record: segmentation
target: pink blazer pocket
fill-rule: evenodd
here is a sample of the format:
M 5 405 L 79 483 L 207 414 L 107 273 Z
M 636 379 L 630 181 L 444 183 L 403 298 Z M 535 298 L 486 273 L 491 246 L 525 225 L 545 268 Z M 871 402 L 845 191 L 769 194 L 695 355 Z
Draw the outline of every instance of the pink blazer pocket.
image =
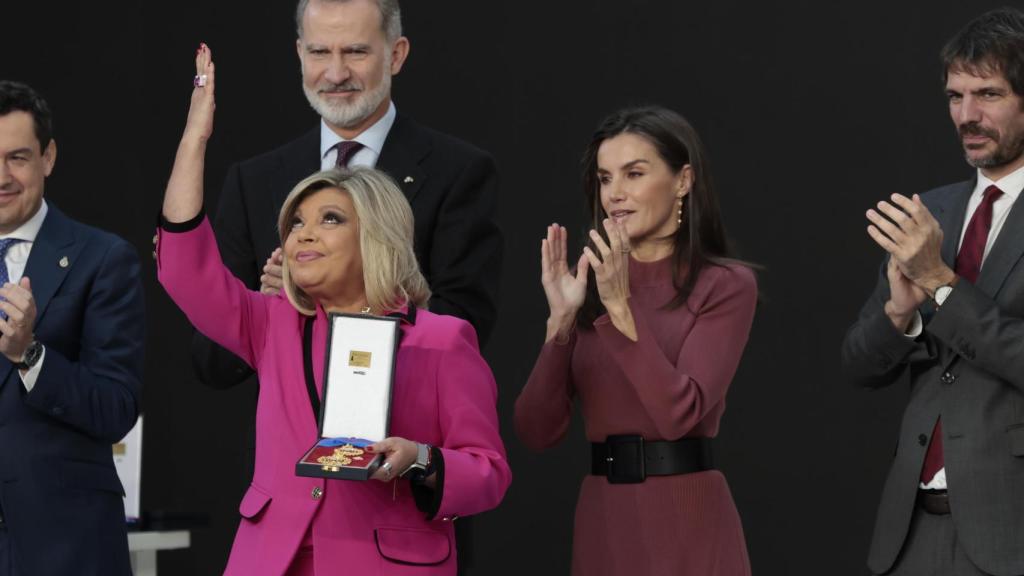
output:
M 240 504 L 239 511 L 242 516 L 250 520 L 255 519 L 271 500 L 271 495 L 266 492 L 255 484 L 251 484 Z
M 381 556 L 388 560 L 402 564 L 415 565 L 437 565 L 446 561 L 451 554 L 451 544 L 447 534 L 428 529 L 396 528 L 376 528 L 375 533 L 376 543 Z

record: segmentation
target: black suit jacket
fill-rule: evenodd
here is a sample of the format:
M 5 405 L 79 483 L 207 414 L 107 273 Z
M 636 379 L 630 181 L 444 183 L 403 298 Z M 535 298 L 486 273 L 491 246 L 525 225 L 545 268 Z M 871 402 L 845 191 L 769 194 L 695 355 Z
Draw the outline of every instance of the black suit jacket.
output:
M 465 142 L 427 128 L 398 113 L 387 136 L 376 167 L 392 176 L 407 196 L 415 217 L 414 248 L 422 271 L 433 292 L 429 310 L 466 319 L 475 327 L 481 347 L 485 344 L 496 319 L 503 244 L 501 233 L 494 221 L 498 191 L 497 171 L 492 157 Z M 286 197 L 297 182 L 320 170 L 320 126 L 277 149 L 230 167 L 213 223 L 222 257 L 228 268 L 250 288 L 257 289 L 265 260 L 280 244 L 277 231 L 277 216 Z M 197 334 L 193 342 L 193 363 L 200 380 L 213 387 L 229 387 L 244 381 L 252 372 L 241 361 Z
M 18 372 L 4 356 L 0 356 L 0 496 L 17 573 L 36 576 L 105 576 L 130 574 L 122 488 L 114 467 L 111 445 L 125 436 L 135 423 L 139 412 L 143 364 L 144 306 L 137 253 L 131 245 L 117 237 L 73 221 L 50 205 L 26 266 L 37 308 L 35 336 L 45 347 L 45 357 L 32 392 L 27 394 Z
M 1016 201 L 984 263 L 975 285 L 961 278 L 939 310 L 927 302 L 920 308 L 925 332 L 913 341 L 897 331 L 882 309 L 890 294 L 884 263 L 878 285 L 843 342 L 844 373 L 859 385 L 880 388 L 909 377 L 911 391 L 893 461 L 883 492 L 868 563 L 874 573 L 885 573 L 895 563 L 908 535 L 925 454 L 936 421 L 941 415 L 944 459 L 952 518 L 959 542 L 974 564 L 989 574 L 1010 576 L 1024 573 L 1024 201 Z M 968 181 L 933 190 L 921 197 L 943 229 L 942 259 L 953 268 L 967 205 L 976 182 Z

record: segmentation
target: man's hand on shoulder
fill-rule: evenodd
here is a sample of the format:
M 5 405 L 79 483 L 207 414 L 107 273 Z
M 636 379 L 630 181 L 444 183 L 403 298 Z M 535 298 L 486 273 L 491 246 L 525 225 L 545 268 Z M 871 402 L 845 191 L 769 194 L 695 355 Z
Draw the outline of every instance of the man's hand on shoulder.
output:
M 260 278 L 261 285 L 260 292 L 267 295 L 278 295 L 283 289 L 283 272 L 282 268 L 283 258 L 283 253 L 281 248 L 277 248 L 267 260 L 263 268 L 263 273 Z

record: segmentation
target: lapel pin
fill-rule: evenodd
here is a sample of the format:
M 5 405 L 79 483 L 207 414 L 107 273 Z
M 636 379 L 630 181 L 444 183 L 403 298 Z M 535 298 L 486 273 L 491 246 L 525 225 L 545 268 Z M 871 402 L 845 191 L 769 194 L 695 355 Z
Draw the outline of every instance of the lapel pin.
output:
M 413 183 L 414 181 L 414 179 L 410 176 L 406 176 L 404 180 L 404 183 Z
M 67 268 L 69 265 L 69 260 L 67 256 L 63 256 L 60 260 L 58 265 L 62 268 Z

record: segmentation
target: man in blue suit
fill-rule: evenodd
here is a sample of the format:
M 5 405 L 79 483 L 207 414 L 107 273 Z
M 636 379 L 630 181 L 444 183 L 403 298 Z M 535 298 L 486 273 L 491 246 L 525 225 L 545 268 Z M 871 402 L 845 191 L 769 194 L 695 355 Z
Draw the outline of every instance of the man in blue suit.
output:
M 57 158 L 48 106 L 29 86 L 0 80 L 0 576 L 115 576 L 131 574 L 121 488 L 113 463 L 111 444 L 123 438 L 138 418 L 143 361 L 144 305 L 136 249 L 120 238 L 73 221 L 43 199 L 44 183 Z

